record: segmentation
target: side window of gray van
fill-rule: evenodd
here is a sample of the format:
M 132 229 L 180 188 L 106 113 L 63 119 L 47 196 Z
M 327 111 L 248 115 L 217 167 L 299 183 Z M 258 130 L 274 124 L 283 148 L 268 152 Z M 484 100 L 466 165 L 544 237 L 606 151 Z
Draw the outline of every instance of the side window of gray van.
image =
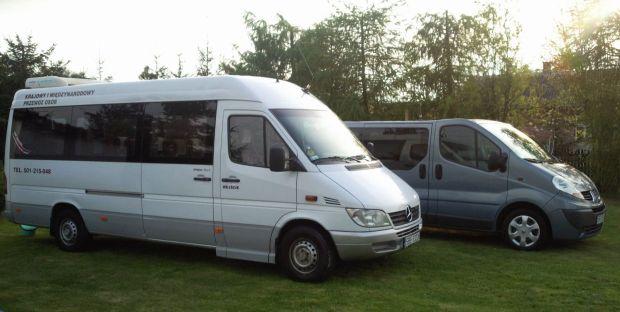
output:
M 441 156 L 447 160 L 463 165 L 486 171 L 490 171 L 488 167 L 488 161 L 491 155 L 495 153 L 500 153 L 499 147 L 477 131 L 471 128 L 464 126 L 446 126 L 441 128 L 440 133 L 440 150 Z
M 412 128 L 391 127 L 389 128 L 362 128 L 354 129 L 354 132 L 364 144 L 371 142 L 375 145 L 373 155 L 381 160 L 384 165 L 392 170 L 409 170 L 417 166 L 417 164 L 425 158 L 428 153 L 428 129 L 424 128 Z

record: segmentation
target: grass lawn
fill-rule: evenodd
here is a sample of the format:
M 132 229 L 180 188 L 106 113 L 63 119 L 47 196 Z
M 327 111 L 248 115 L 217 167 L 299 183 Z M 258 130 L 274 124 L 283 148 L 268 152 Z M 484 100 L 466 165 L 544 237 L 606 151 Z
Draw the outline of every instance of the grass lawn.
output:
M 546 310 L 615 310 L 620 306 L 620 198 L 607 198 L 608 212 L 605 226 L 601 234 L 591 239 L 579 242 L 555 244 L 540 252 L 520 252 L 505 247 L 497 238 L 469 233 L 425 232 L 421 242 L 401 253 L 373 261 L 344 264 L 337 268 L 333 277 L 323 284 L 306 284 L 294 282 L 281 275 L 276 266 L 217 258 L 211 250 L 104 237 L 96 238 L 94 250 L 83 253 L 69 253 L 60 251 L 44 229 L 32 237 L 20 236 L 17 226 L 0 220 L 0 310 L 11 311 L 54 310 L 73 311 L 96 310 L 242 310 L 321 310 L 354 311 L 362 309 L 377 310 Z

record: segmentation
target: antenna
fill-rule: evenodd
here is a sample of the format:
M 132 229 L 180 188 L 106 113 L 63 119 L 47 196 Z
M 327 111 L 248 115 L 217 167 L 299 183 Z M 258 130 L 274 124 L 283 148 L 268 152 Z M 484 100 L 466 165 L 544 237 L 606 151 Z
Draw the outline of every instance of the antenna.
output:
M 313 73 L 310 67 L 302 50 L 300 49 L 298 44 L 296 42 L 295 46 L 296 44 L 297 49 L 302 57 L 303 61 L 304 61 L 305 65 L 311 76 L 311 81 L 302 89 L 305 93 L 309 93 L 310 88 L 312 83 L 313 83 L 315 78 Z

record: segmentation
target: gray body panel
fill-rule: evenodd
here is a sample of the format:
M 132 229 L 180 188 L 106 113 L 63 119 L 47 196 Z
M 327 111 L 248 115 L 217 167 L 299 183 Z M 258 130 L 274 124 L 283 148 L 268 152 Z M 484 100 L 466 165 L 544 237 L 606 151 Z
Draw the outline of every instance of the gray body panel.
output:
M 413 128 L 430 126 L 431 130 L 428 158 L 428 186 L 419 183 L 416 170 L 403 171 L 393 170 L 399 176 L 417 190 L 421 198 L 428 192 L 427 206 L 422 209 L 425 225 L 494 232 L 500 230 L 501 224 L 500 216 L 506 211 L 526 204 L 536 206 L 542 210 L 550 224 L 553 238 L 566 240 L 587 238 L 597 234 L 602 229 L 602 224 L 596 225 L 596 217 L 605 213 L 605 205 L 599 197 L 591 201 L 574 198 L 559 192 L 551 182 L 553 176 L 558 175 L 575 182 L 584 191 L 591 190 L 597 194 L 596 187 L 585 174 L 565 164 L 541 164 L 528 162 L 518 157 L 499 139 L 480 125 L 478 121 L 462 119 L 450 119 L 446 120 L 377 122 L 346 122 L 355 134 L 361 135 L 359 129 L 376 128 L 407 127 Z M 472 129 L 489 140 L 508 155 L 507 170 L 490 172 L 462 165 L 448 160 L 440 154 L 440 129 L 445 126 L 464 126 Z M 440 166 L 442 172 L 440 179 L 436 174 Z

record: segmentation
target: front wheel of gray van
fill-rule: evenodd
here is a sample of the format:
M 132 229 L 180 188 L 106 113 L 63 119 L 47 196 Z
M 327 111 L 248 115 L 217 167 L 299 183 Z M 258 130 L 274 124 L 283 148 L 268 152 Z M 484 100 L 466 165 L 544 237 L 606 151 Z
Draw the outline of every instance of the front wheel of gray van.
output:
M 508 214 L 504 220 L 503 225 L 503 235 L 507 243 L 514 248 L 521 250 L 534 250 L 539 249 L 545 244 L 549 237 L 549 231 L 545 220 L 541 214 L 533 210 L 525 209 L 518 209 Z
M 318 282 L 326 279 L 333 268 L 336 261 L 336 254 L 327 238 L 319 231 L 312 227 L 305 226 L 301 226 L 292 229 L 285 234 L 281 241 L 279 252 L 279 263 L 287 274 L 292 278 L 298 281 L 309 282 Z
M 74 211 L 66 209 L 59 212 L 55 219 L 55 237 L 59 248 L 65 251 L 80 251 L 85 250 L 91 239 L 91 235 L 86 228 L 80 214 Z

